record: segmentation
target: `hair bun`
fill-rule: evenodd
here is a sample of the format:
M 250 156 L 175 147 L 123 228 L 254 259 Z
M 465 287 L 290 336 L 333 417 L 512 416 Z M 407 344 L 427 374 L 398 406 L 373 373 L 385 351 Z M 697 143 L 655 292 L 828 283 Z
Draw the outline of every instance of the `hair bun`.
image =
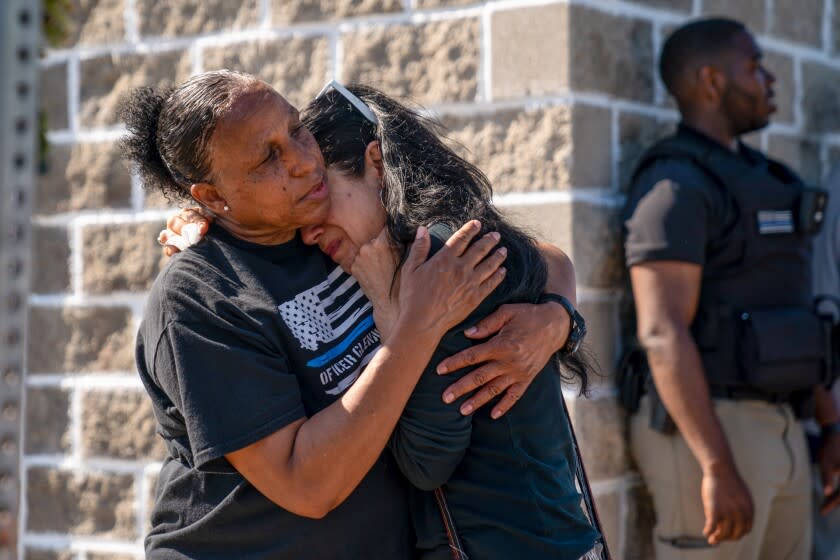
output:
M 118 118 L 125 123 L 129 134 L 118 143 L 123 156 L 140 175 L 144 189 L 148 191 L 159 191 L 170 199 L 181 198 L 181 190 L 162 157 L 157 142 L 160 117 L 171 90 L 158 91 L 150 87 L 141 87 L 134 90 L 119 103 Z

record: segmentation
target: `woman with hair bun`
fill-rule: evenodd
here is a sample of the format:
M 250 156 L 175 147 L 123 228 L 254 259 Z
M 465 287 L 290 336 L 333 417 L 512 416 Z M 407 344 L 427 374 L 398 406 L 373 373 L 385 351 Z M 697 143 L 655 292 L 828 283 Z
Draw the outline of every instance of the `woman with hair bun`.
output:
M 382 336 L 373 326 L 372 309 L 356 281 L 314 247 L 303 243 L 298 229 L 322 223 L 329 216 L 331 187 L 320 150 L 294 108 L 269 86 L 251 76 L 227 71 L 201 73 L 171 91 L 137 90 L 124 106 L 123 117 L 129 132 L 121 147 L 140 173 L 145 188 L 183 200 L 192 198 L 217 217 L 201 244 L 173 258 L 153 284 L 137 342 L 137 365 L 169 452 L 160 471 L 150 531 L 145 540 L 147 558 L 411 558 L 413 554 L 405 484 L 389 451 L 382 452 L 413 389 L 443 336 L 468 316 L 504 279 L 504 252 L 496 249 L 497 233 L 480 234 L 481 224 L 471 219 L 427 260 L 431 240 L 426 227 L 417 227 L 393 287 L 397 296 L 388 332 Z M 567 326 L 553 305 L 528 306 L 526 313 L 541 311 L 542 322 Z M 509 372 L 501 387 L 531 381 L 536 371 Z M 530 350 L 547 356 L 557 343 L 542 343 Z M 508 352 L 498 362 L 521 358 L 522 352 Z M 523 333 L 513 319 L 511 330 Z

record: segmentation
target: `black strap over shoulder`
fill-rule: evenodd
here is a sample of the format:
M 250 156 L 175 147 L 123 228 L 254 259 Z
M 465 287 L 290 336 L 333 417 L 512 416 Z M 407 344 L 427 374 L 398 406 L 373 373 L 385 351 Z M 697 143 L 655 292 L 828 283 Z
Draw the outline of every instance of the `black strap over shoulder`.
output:
M 676 133 L 661 140 L 655 144 L 644 153 L 635 168 L 631 177 L 631 184 L 635 183 L 641 174 L 658 160 L 671 159 L 690 161 L 722 187 L 726 187 L 728 179 L 722 171 L 727 166 L 721 166 L 716 158 L 727 157 L 718 147 L 700 138 L 694 138 L 693 135 Z M 739 149 L 746 157 L 754 161 L 765 161 L 768 167 L 768 171 L 784 183 L 800 182 L 799 176 L 791 168 L 776 160 L 769 158 L 763 153 L 740 142 Z
M 693 163 L 711 177 L 717 184 L 724 184 L 724 179 L 713 171 L 708 161 L 713 148 L 701 142 L 680 135 L 674 134 L 659 141 L 645 152 L 636 166 L 631 177 L 631 184 L 634 184 L 640 175 L 658 160 L 667 159 L 685 160 Z

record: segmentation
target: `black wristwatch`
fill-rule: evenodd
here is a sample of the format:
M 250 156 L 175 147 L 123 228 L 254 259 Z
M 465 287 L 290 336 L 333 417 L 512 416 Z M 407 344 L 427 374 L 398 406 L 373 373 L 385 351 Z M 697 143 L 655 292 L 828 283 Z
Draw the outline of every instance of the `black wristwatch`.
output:
M 560 350 L 561 355 L 571 355 L 578 351 L 586 334 L 586 327 L 584 319 L 568 299 L 563 296 L 552 293 L 543 293 L 537 300 L 538 304 L 553 302 L 559 303 L 569 314 L 571 322 L 570 332 L 565 345 Z

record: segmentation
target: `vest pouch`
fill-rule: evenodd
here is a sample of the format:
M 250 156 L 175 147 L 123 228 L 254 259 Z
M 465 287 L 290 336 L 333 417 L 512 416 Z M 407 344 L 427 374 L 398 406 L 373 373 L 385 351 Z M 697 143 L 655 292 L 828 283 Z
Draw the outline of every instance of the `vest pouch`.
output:
M 809 187 L 804 187 L 798 203 L 797 230 L 808 235 L 816 235 L 821 231 L 825 216 L 825 211 L 828 200 L 828 191 L 819 188 Z
M 740 317 L 740 332 L 738 354 L 742 375 L 748 385 L 774 396 L 785 396 L 797 391 L 811 388 L 824 381 L 825 351 L 825 332 L 822 322 L 816 313 L 806 308 L 796 307 L 784 307 L 742 313 Z

